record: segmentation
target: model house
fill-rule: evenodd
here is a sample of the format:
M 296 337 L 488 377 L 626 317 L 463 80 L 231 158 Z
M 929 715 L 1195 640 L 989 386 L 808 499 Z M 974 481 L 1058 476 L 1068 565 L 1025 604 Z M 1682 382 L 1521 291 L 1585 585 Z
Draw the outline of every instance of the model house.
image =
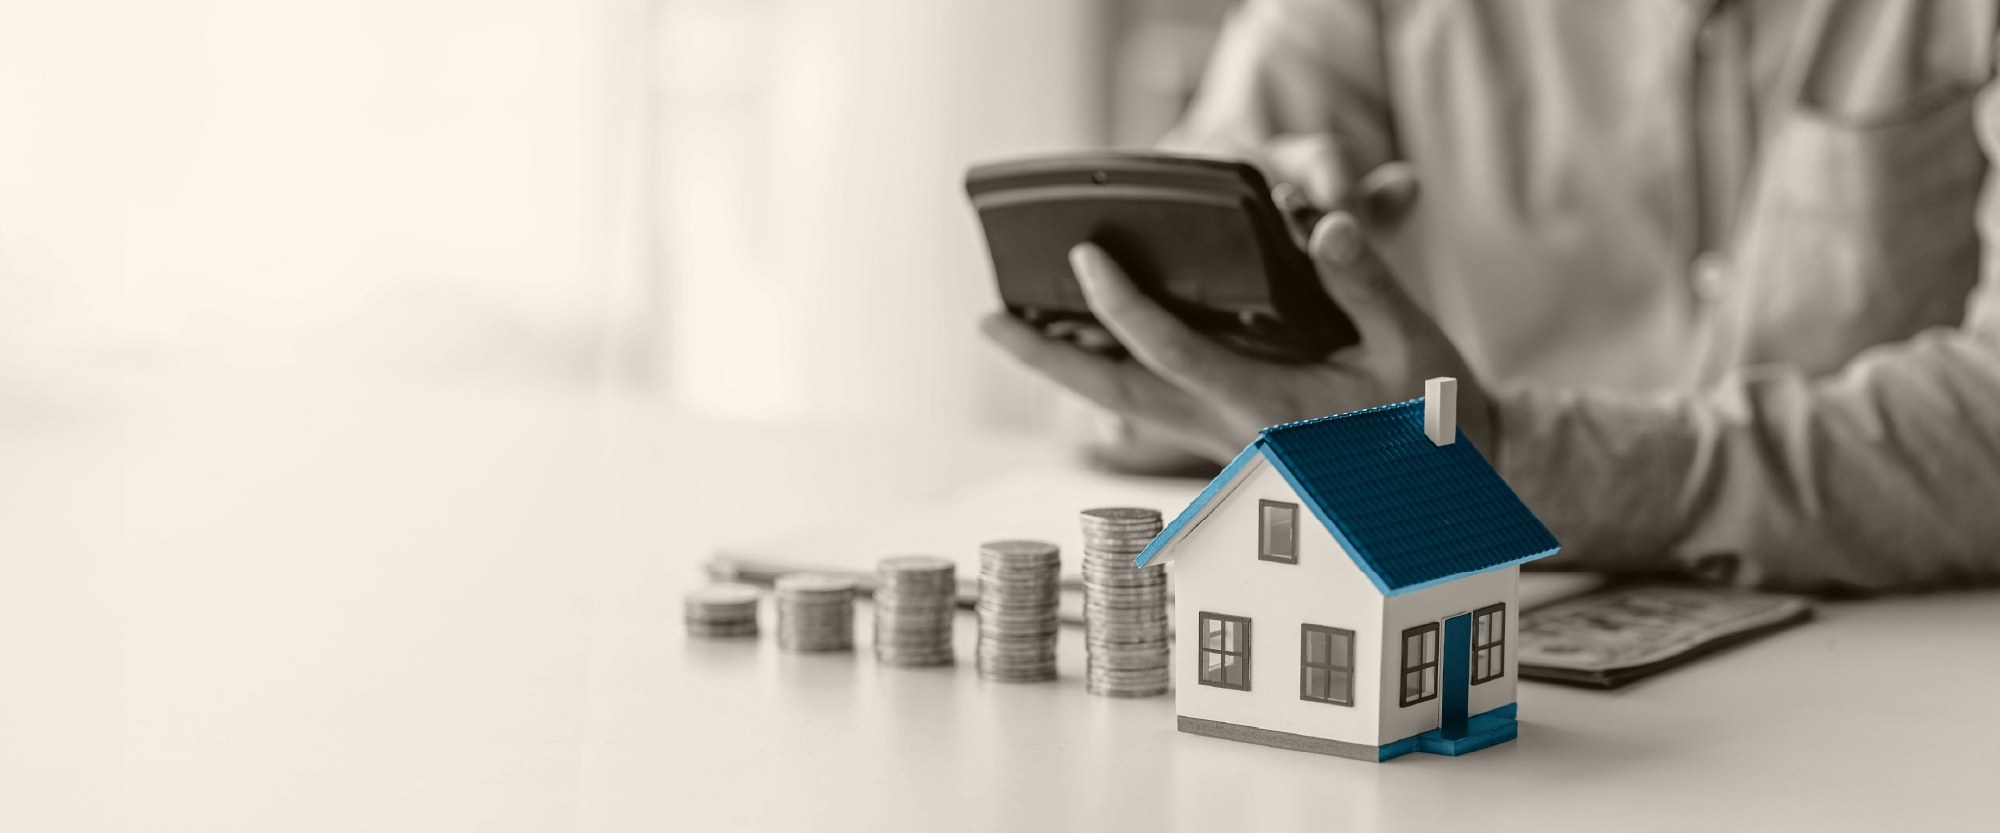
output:
M 1177 715 L 1181 731 L 1368 760 L 1386 760 L 1415 750 L 1455 756 L 1515 738 L 1516 600 L 1519 564 L 1556 553 L 1559 544 L 1456 427 L 1456 380 L 1432 379 L 1419 400 L 1267 428 L 1134 560 L 1138 567 L 1173 562 Z

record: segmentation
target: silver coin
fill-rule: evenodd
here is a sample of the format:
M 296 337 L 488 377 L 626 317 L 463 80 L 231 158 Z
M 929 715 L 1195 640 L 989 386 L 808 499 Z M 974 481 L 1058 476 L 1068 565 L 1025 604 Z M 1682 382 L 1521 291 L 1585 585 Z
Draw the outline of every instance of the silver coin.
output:
M 1083 510 L 1079 515 L 1087 522 L 1120 523 L 1149 521 L 1157 523 L 1162 519 L 1162 513 L 1155 509 L 1139 507 L 1102 507 Z
M 1095 666 L 1124 670 L 1139 670 L 1164 669 L 1170 662 L 1170 652 L 1155 650 L 1132 653 L 1100 650 L 1090 654 L 1087 660 Z
M 1110 556 L 1145 550 L 1161 533 L 1158 529 L 1116 536 L 1102 535 L 1085 536 L 1084 540 L 1083 555 L 1088 557 L 1094 554 L 1099 557 Z
M 873 617 L 879 620 L 944 622 L 956 620 L 957 610 L 955 606 L 926 605 L 922 606 L 895 603 L 887 605 L 875 605 Z
M 780 611 L 779 619 L 781 623 L 790 623 L 804 625 L 825 625 L 851 623 L 854 619 L 851 613 L 845 612 L 823 611 Z
M 955 571 L 956 563 L 948 559 L 926 555 L 905 555 L 886 557 L 878 561 L 878 572 L 894 574 L 922 574 L 949 573 Z
M 1081 573 L 1083 586 L 1087 588 L 1093 585 L 1104 586 L 1166 586 L 1163 573 L 1136 570 L 1127 566 L 1122 568 L 1100 567 L 1086 567 Z
M 691 624 L 686 627 L 686 631 L 690 634 L 701 636 L 723 637 L 758 636 L 761 630 L 753 623 L 745 626 L 715 626 Z
M 855 586 L 853 579 L 843 576 L 815 573 L 792 573 L 778 577 L 774 583 L 774 588 L 781 593 L 832 593 L 851 592 Z
M 998 672 L 981 669 L 980 674 L 982 678 L 993 682 L 1008 683 L 1023 683 L 1046 682 L 1056 680 L 1058 676 L 1056 670 L 1052 668 L 1042 669 L 1029 672 Z
M 1094 613 L 1113 618 L 1167 618 L 1167 607 L 1163 598 L 1127 597 L 1100 597 L 1087 598 L 1082 609 L 1087 618 Z
M 955 625 L 954 617 L 912 616 L 878 616 L 874 620 L 876 627 L 886 629 L 896 629 L 951 630 Z
M 982 555 L 989 554 L 1004 558 L 1023 557 L 1036 557 L 1053 555 L 1059 552 L 1058 545 L 1045 541 L 1022 539 L 1009 539 L 985 542 L 980 545 L 979 550 Z
M 708 618 L 750 618 L 756 616 L 759 611 L 759 607 L 755 605 L 736 607 L 737 606 L 723 607 L 687 606 L 683 610 L 685 616 Z
M 1162 628 L 1149 626 L 1128 628 L 1112 625 L 1104 625 L 1092 630 L 1086 637 L 1087 641 L 1096 645 L 1130 648 L 1142 645 L 1167 645 L 1170 641 L 1167 631 Z
M 755 632 L 760 629 L 760 624 L 754 620 L 750 620 L 723 622 L 711 622 L 699 620 L 684 620 L 684 627 L 691 632 L 712 633 L 739 632 L 744 631 Z
M 1029 675 L 1052 674 L 1056 672 L 1056 663 L 1052 660 L 1016 662 L 999 662 L 987 657 L 980 657 L 974 664 L 983 674 Z
M 1099 598 L 1158 598 L 1163 600 L 1168 597 L 1167 587 L 1162 583 L 1133 581 L 1107 581 L 1085 584 L 1084 591 L 1086 599 Z

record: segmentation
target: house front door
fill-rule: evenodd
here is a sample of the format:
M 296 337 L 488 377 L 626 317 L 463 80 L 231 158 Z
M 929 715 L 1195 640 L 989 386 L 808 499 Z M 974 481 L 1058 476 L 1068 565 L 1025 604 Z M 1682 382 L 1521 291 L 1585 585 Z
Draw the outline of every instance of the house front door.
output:
M 1462 738 L 1466 732 L 1468 713 L 1471 617 L 1469 613 L 1445 619 L 1440 659 L 1440 734 L 1446 738 Z

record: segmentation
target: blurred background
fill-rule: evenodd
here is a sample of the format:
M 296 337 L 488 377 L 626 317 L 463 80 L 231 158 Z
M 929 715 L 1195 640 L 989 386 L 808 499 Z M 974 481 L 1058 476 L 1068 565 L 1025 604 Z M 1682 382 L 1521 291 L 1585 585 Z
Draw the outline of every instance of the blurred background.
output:
M 307 4 L 206 0 L 172 4 L 109 0 L 92 4 L 7 2 L 0 14 L 0 413 L 5 421 L 57 421 L 119 391 L 253 385 L 258 378 L 390 379 L 432 387 L 524 383 L 555 388 L 638 387 L 696 415 L 759 420 L 915 421 L 1030 431 L 1048 424 L 1052 393 L 982 344 L 973 321 L 996 304 L 988 264 L 959 183 L 968 162 L 1021 153 L 1152 142 L 1186 102 L 1227 3 L 1222 0 L 410 0 Z
M 872 514 L 1062 447 L 1039 436 L 1079 411 L 985 345 L 974 325 L 998 300 L 961 180 L 967 163 L 997 156 L 1153 140 L 1182 107 L 1225 4 L 1208 0 L 369 0 L 308 4 L 245 0 L 0 2 L 0 680 L 0 830 L 329 829 L 562 829 L 609 790 L 589 774 L 626 771 L 580 738 L 631 737 L 675 672 L 657 652 L 681 634 L 672 603 L 716 545 Z M 642 807 L 674 798 L 650 781 L 632 785 Z

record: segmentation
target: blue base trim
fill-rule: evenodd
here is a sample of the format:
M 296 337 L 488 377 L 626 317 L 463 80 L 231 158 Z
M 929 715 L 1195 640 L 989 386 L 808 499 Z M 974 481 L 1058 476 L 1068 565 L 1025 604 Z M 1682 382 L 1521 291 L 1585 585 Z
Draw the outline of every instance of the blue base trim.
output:
M 1378 760 L 1385 761 L 1413 752 L 1420 752 L 1453 757 L 1470 753 L 1516 739 L 1518 733 L 1517 704 L 1509 704 L 1468 718 L 1466 728 L 1462 736 L 1454 738 L 1444 738 L 1439 730 L 1435 729 L 1380 746 Z

